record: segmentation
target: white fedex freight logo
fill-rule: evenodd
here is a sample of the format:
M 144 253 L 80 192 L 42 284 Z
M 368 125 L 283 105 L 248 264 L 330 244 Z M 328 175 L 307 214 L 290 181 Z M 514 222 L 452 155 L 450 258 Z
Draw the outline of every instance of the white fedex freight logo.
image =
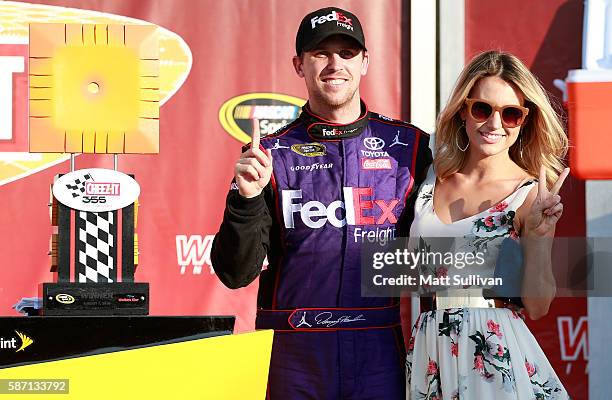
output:
M 398 199 L 385 200 L 379 199 L 372 199 L 373 191 L 371 187 L 363 188 L 343 187 L 344 200 L 335 200 L 327 206 L 318 201 L 309 201 L 303 204 L 298 200 L 302 198 L 302 190 L 282 190 L 282 203 L 284 223 L 286 228 L 295 228 L 295 214 L 298 214 L 303 223 L 308 227 L 314 229 L 321 228 L 328 222 L 335 227 L 340 228 L 346 225 L 381 225 L 387 222 L 395 224 L 397 220 L 394 210 L 399 203 Z M 344 210 L 344 217 L 338 217 L 338 210 Z M 365 215 L 367 210 L 370 215 Z
M 328 22 L 337 21 L 337 25 L 345 28 L 350 30 L 354 29 L 352 25 L 352 20 L 343 14 L 342 12 L 333 11 L 329 14 L 324 16 L 316 16 L 311 19 L 311 28 L 315 29 L 318 24 L 322 24 Z
M 571 373 L 572 361 L 577 361 L 580 355 L 582 360 L 588 361 L 588 321 L 586 316 L 580 316 L 575 323 L 574 317 L 568 316 L 558 316 L 557 323 L 562 361 L 569 362 L 566 366 L 566 374 L 569 375 Z

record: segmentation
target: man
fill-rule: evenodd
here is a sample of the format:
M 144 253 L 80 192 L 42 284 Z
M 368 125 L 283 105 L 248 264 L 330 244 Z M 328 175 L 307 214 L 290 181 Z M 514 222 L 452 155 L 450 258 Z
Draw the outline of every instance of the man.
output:
M 356 16 L 338 8 L 323 8 L 304 17 L 298 30 L 293 65 L 298 76 L 304 79 L 309 97 L 299 118 L 278 132 L 260 140 L 258 131 L 254 133 L 251 146 L 247 146 L 235 166 L 235 179 L 228 197 L 223 222 L 213 244 L 212 259 L 214 268 L 221 281 L 230 288 L 246 286 L 260 274 L 256 328 L 275 330 L 269 378 L 269 398 L 277 399 L 403 399 L 405 395 L 405 355 L 397 299 L 360 297 L 361 247 L 364 243 L 393 236 L 412 212 L 404 206 L 408 195 L 417 187 L 431 158 L 427 135 L 411 125 L 369 112 L 359 95 L 360 79 L 367 74 L 369 58 L 361 25 Z M 261 273 L 262 263 L 267 254 L 269 267 Z M 402 145 L 390 146 L 393 141 Z

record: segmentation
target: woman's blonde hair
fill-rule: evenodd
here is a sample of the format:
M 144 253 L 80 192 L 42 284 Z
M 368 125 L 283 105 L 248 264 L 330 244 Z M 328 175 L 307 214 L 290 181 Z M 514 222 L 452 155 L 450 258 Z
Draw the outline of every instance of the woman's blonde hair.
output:
M 461 73 L 447 105 L 440 113 L 436 122 L 435 156 L 434 165 L 439 179 L 444 179 L 462 168 L 467 158 L 467 152 L 459 150 L 458 146 L 465 147 L 467 143 L 467 138 L 460 113 L 470 92 L 480 78 L 492 76 L 499 77 L 519 90 L 525 98 L 524 106 L 529 108 L 529 113 L 516 141 L 509 149 L 509 155 L 513 161 L 532 176 L 539 176 L 540 165 L 544 165 L 546 169 L 547 185 L 550 188 L 564 168 L 563 160 L 568 150 L 568 139 L 559 116 L 553 107 L 544 89 L 538 80 L 517 57 L 508 53 L 497 51 L 486 51 L 474 57 Z

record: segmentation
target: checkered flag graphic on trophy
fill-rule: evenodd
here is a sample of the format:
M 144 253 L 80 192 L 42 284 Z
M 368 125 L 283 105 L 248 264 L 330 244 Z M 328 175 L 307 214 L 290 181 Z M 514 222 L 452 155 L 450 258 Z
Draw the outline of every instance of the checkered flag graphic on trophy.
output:
M 116 241 L 117 227 L 115 222 L 116 216 L 114 212 L 102 212 L 98 213 L 78 211 L 75 216 L 75 228 L 78 239 L 75 243 L 75 249 L 77 253 L 77 257 L 75 261 L 75 269 L 78 282 L 115 282 L 117 274 L 116 267 L 116 258 L 117 254 Z
M 72 184 L 67 184 L 66 187 L 73 193 L 71 193 L 73 197 L 74 198 L 78 197 L 85 193 L 85 186 L 87 181 L 93 181 L 93 179 L 90 174 L 86 174 L 81 178 L 79 178 L 75 180 Z

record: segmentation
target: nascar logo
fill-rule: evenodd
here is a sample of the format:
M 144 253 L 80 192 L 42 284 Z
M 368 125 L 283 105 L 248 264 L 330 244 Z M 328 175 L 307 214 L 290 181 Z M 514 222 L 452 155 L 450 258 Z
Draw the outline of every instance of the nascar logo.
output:
M 254 130 L 258 129 L 262 136 L 272 134 L 293 121 L 300 115 L 301 109 L 306 100 L 291 96 L 274 93 L 249 93 L 232 98 L 225 102 L 219 110 L 219 121 L 226 132 L 236 139 L 244 143 L 250 142 Z

